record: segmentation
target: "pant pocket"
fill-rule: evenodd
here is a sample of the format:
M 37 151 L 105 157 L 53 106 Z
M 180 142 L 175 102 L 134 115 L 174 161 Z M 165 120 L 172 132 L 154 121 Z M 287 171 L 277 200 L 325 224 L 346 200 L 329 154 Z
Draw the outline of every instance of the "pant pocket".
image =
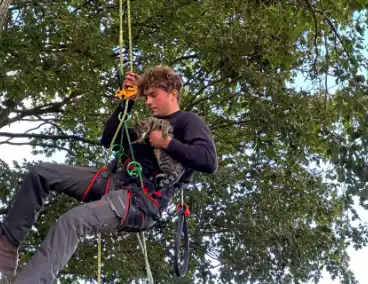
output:
M 120 225 L 121 221 L 121 216 L 119 216 L 109 200 L 105 199 L 100 200 L 87 203 L 82 205 L 89 213 L 84 214 L 81 213 L 78 218 L 79 222 L 84 226 L 89 226 L 92 232 L 115 232 Z
M 134 232 L 138 232 L 152 228 L 156 223 L 154 219 L 141 210 L 131 192 L 125 189 L 119 189 L 111 192 L 103 196 L 102 200 L 108 201 L 112 210 L 120 220 L 120 224 L 115 231 Z
M 116 191 L 112 191 L 107 194 L 103 196 L 101 200 L 107 200 L 110 204 L 111 209 L 112 209 L 119 218 L 124 219 L 125 219 L 127 215 L 129 212 L 130 200 L 130 196 L 128 191 L 124 190 L 114 190 Z

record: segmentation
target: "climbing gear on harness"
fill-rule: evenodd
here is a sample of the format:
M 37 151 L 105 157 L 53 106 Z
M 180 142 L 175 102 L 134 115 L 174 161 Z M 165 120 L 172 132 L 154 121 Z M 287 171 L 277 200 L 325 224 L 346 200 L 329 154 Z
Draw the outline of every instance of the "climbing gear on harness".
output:
M 140 185 L 143 190 L 144 186 L 142 176 L 142 168 L 139 163 L 135 161 L 133 150 L 131 144 L 130 138 L 126 124 L 130 118 L 127 114 L 127 109 L 129 101 L 137 92 L 137 86 L 132 86 L 125 89 L 121 88 L 122 84 L 121 80 L 121 76 L 123 73 L 123 51 L 122 53 L 123 45 L 123 1 L 119 0 L 120 29 L 119 43 L 120 51 L 120 66 L 119 70 L 120 74 L 119 79 L 119 85 L 120 89 L 114 95 L 125 101 L 125 107 L 122 117 L 119 113 L 119 118 L 120 122 L 117 128 L 114 136 L 111 142 L 107 160 L 108 161 L 113 148 L 116 147 L 115 141 L 121 128 L 121 141 L 118 150 L 113 152 L 115 159 L 113 162 L 112 170 L 114 169 L 124 151 L 122 143 L 124 131 L 126 132 L 132 161 L 127 167 L 129 175 L 139 179 Z M 148 280 L 150 284 L 154 283 L 148 260 L 144 232 L 140 232 L 143 240 L 142 242 L 138 233 L 137 236 L 144 255 Z M 127 0 L 128 23 L 129 37 L 130 68 L 131 73 L 133 70 L 132 41 L 131 30 L 130 7 L 130 0 Z M 101 284 L 101 235 L 98 233 L 98 283 Z M 134 165 L 134 169 L 130 170 L 130 165 Z M 122 130 L 121 127 L 124 123 L 124 127 Z M 147 193 L 146 196 L 150 196 Z
M 127 196 L 128 200 L 128 206 L 130 206 L 130 200 L 133 199 L 138 208 L 142 213 L 142 227 L 145 214 L 157 222 L 160 219 L 162 211 L 161 206 L 168 203 L 169 198 L 161 198 L 163 203 L 159 204 L 153 195 L 161 197 L 162 192 L 149 191 L 156 186 L 149 186 L 150 182 L 142 175 L 143 169 L 139 162 L 135 160 L 131 141 L 127 126 L 127 122 L 130 120 L 130 116 L 127 112 L 129 100 L 137 94 L 138 88 L 135 86 L 122 87 L 123 61 L 123 9 L 122 0 L 119 0 L 120 29 L 119 45 L 120 49 L 120 66 L 118 74 L 119 87 L 114 96 L 125 102 L 125 108 L 123 112 L 119 114 L 118 119 L 120 121 L 110 145 L 107 160 L 108 162 L 111 154 L 113 154 L 114 160 L 94 176 L 95 180 L 102 170 L 109 171 L 105 192 L 108 192 L 110 173 L 114 171 L 124 152 L 123 143 L 124 131 L 125 133 L 129 147 L 130 157 L 131 161 L 126 164 L 126 171 L 130 177 L 127 181 L 130 185 L 125 187 L 129 192 Z M 178 233 L 176 241 L 180 246 L 180 239 L 182 232 L 184 232 L 185 242 L 184 267 L 179 270 L 178 259 L 179 246 L 176 244 L 175 261 L 174 269 L 179 277 L 183 277 L 187 271 L 189 260 L 189 250 L 188 227 L 186 219 L 189 211 L 187 204 L 184 210 L 183 189 L 181 186 L 182 194 L 181 208 L 179 215 Z M 144 256 L 147 275 L 148 280 L 150 284 L 154 284 L 153 278 L 148 260 L 144 231 L 141 230 L 137 237 Z M 129 39 L 130 71 L 133 72 L 132 38 L 131 31 L 130 6 L 130 0 L 127 1 Z M 98 233 L 98 283 L 101 283 L 101 237 Z M 120 144 L 114 144 L 119 132 L 121 133 Z M 128 210 L 122 224 L 129 218 Z M 87 196 L 89 189 L 83 196 Z M 166 190 L 171 190 L 167 187 Z
M 174 265 L 174 269 L 175 273 L 178 277 L 182 277 L 186 274 L 189 262 L 189 237 L 187 220 L 182 208 L 179 213 L 178 228 L 175 244 Z M 183 265 L 181 268 L 179 262 L 180 247 L 182 235 L 184 236 L 184 255 Z
M 115 91 L 115 97 L 117 97 L 121 100 L 126 100 L 126 99 L 134 97 L 137 93 L 138 90 L 136 86 L 127 86 L 127 89 L 121 87 Z
M 131 176 L 138 177 L 141 172 L 142 172 L 142 168 L 141 166 L 138 162 L 134 161 L 133 161 L 129 163 L 127 167 L 128 174 Z M 133 170 L 130 170 L 132 165 L 133 166 L 135 166 L 131 169 Z
M 184 202 L 183 193 L 183 188 L 181 188 L 181 203 L 176 206 L 176 210 L 179 214 L 178 229 L 175 242 L 174 263 L 174 268 L 175 274 L 179 277 L 183 277 L 186 273 L 188 268 L 189 260 L 189 237 L 188 226 L 186 217 L 190 216 L 189 206 Z M 183 265 L 181 268 L 179 262 L 180 247 L 182 235 L 184 236 L 184 255 Z

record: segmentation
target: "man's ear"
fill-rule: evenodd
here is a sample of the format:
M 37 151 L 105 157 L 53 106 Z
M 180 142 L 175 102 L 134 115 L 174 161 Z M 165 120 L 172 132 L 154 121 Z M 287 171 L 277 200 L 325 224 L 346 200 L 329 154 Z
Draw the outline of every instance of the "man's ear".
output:
M 177 100 L 178 94 L 178 93 L 176 89 L 173 89 L 171 92 L 171 94 L 175 100 Z

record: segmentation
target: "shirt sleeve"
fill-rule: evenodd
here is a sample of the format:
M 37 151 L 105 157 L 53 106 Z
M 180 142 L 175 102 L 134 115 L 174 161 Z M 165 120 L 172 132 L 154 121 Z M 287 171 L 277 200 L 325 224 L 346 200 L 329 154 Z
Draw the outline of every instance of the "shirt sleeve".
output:
M 210 131 L 208 127 L 200 117 L 193 113 L 187 113 L 187 119 L 185 119 L 183 123 L 184 139 L 187 143 L 183 143 L 174 138 L 170 142 L 167 149 L 169 155 L 175 159 L 185 167 L 201 172 L 208 173 L 215 173 L 218 166 L 218 161 L 215 144 Z
M 106 122 L 102 136 L 100 140 L 101 144 L 106 148 L 109 149 L 111 143 L 120 122 L 119 117 L 119 113 L 123 114 L 125 107 L 125 105 L 126 101 L 122 101 L 115 109 L 114 111 Z M 134 141 L 136 137 L 135 136 L 136 133 L 134 128 L 128 128 L 129 133 L 132 141 Z M 133 106 L 134 105 L 134 101 L 129 100 L 128 103 L 127 113 L 130 114 Z M 121 139 L 121 130 L 124 128 L 122 127 L 119 132 L 116 138 L 115 143 L 115 144 L 119 144 Z M 127 143 L 124 138 L 123 143 L 124 147 Z M 126 138 L 126 135 L 123 135 L 123 137 Z

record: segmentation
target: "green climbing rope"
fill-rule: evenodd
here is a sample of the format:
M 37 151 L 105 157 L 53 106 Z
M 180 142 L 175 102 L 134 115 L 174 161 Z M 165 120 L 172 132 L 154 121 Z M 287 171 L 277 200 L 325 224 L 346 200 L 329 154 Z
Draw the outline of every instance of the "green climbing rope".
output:
M 125 104 L 125 108 L 124 111 L 123 116 L 119 124 L 111 142 L 107 156 L 107 162 L 105 166 L 106 167 L 110 158 L 110 154 L 113 152 L 116 156 L 116 152 L 114 153 L 113 151 L 113 149 L 116 144 L 114 144 L 118 134 L 122 126 L 125 121 L 125 118 L 127 113 L 128 99 Z M 101 282 L 101 235 L 99 232 L 97 236 L 98 237 L 98 241 L 97 239 L 98 245 L 98 271 L 97 280 L 98 284 L 102 283 Z M 123 153 L 123 149 L 121 144 L 120 143 L 120 147 L 119 151 L 121 156 Z

